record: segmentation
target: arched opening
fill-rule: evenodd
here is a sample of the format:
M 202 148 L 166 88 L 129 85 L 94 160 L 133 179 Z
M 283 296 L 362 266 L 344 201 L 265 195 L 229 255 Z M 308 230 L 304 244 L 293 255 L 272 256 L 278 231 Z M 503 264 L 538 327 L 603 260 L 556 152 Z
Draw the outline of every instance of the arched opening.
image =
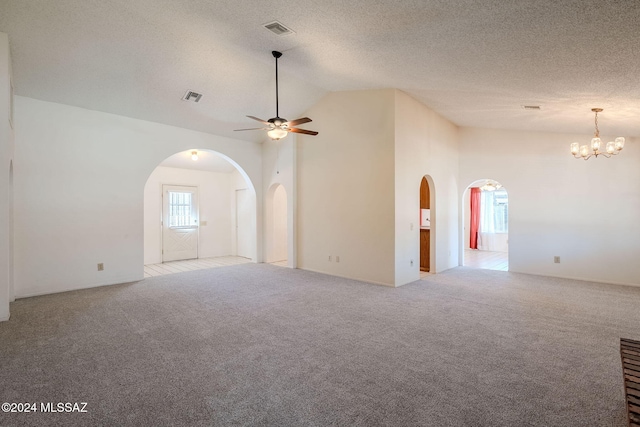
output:
M 463 194 L 462 227 L 463 244 L 461 245 L 462 251 L 462 265 L 477 268 L 495 270 L 508 271 L 509 264 L 508 233 L 508 191 L 498 181 L 490 179 L 481 179 L 475 181 L 468 186 Z
M 426 175 L 422 177 L 420 188 L 420 268 L 421 276 L 431 272 L 435 272 L 435 202 L 433 181 L 430 176 Z
M 257 245 L 256 214 L 256 193 L 254 187 L 243 170 L 229 158 L 212 150 L 193 149 L 177 153 L 162 161 L 149 176 L 144 188 L 144 251 L 145 277 L 191 270 L 256 261 Z
M 288 254 L 288 221 L 287 194 L 283 185 L 279 184 L 274 184 L 268 191 L 266 201 L 266 220 L 267 222 L 265 239 L 267 244 L 266 257 L 266 261 L 280 266 L 287 266 Z

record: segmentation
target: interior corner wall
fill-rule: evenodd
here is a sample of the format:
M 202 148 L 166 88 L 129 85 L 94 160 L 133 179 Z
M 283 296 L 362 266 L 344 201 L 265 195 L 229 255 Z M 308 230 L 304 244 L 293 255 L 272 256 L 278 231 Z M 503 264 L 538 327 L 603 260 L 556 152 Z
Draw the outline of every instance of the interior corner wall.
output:
M 509 271 L 618 284 L 640 285 L 640 265 L 637 261 L 640 251 L 640 222 L 637 217 L 640 209 L 640 138 L 628 138 L 624 150 L 613 158 L 574 159 L 569 152 L 569 144 L 574 141 L 589 140 L 589 134 L 566 134 L 463 128 L 461 132 L 460 169 L 460 192 L 476 179 L 491 177 L 507 188 L 509 195 Z M 616 135 L 603 135 L 604 141 L 611 139 Z M 560 264 L 554 263 L 554 256 L 560 256 Z
M 11 211 L 10 167 L 14 154 L 14 135 L 12 117 L 12 94 L 10 49 L 8 35 L 0 32 L 0 321 L 8 320 L 10 315 L 10 302 L 13 298 L 12 291 L 11 262 L 12 240 L 10 235 Z
M 258 200 L 262 200 L 261 145 L 156 123 L 17 96 L 15 100 L 16 145 L 14 178 L 15 196 L 15 297 L 23 297 L 143 279 L 143 197 L 145 183 L 155 168 L 164 160 L 175 153 L 191 149 L 210 149 L 230 158 L 241 168 L 249 179 Z M 257 243 L 254 251 L 258 260 L 262 257 L 261 204 L 255 208 L 256 216 Z M 97 263 L 104 263 L 104 271 L 97 271 Z
M 297 200 L 296 160 L 297 146 L 297 135 L 290 133 L 287 137 L 278 141 L 267 139 L 262 143 L 263 171 L 263 181 L 264 185 L 263 192 L 265 196 L 264 205 L 265 210 L 264 214 L 265 222 L 264 248 L 265 260 L 269 262 L 278 261 L 271 256 L 273 249 L 273 234 L 271 228 L 278 220 L 272 217 L 273 212 L 272 187 L 277 184 L 282 185 L 286 193 L 287 210 L 286 214 L 287 254 L 287 266 L 291 268 L 297 268 L 297 210 L 296 206 Z
M 395 284 L 394 269 L 394 152 L 395 90 L 373 90 L 365 91 L 333 92 L 327 95 L 306 113 L 314 120 L 307 127 L 320 133 L 316 136 L 299 136 L 298 141 L 297 161 L 298 181 L 297 197 L 298 221 L 298 268 L 391 286 Z
M 420 276 L 420 186 L 423 176 L 428 175 L 433 179 L 433 188 L 430 188 L 434 202 L 431 208 L 431 233 L 433 233 L 431 252 L 435 252 L 435 265 L 431 266 L 432 271 L 439 272 L 458 266 L 458 173 L 459 158 L 458 128 L 453 124 L 402 91 L 395 91 L 395 254 L 395 282 L 397 286 L 418 280 Z
M 274 189 L 272 201 L 272 209 L 273 218 L 272 227 L 273 243 L 271 247 L 271 255 L 274 262 L 287 260 L 287 235 L 288 237 L 287 228 L 288 223 L 287 218 L 287 196 L 286 191 L 282 185 L 277 185 Z
M 232 255 L 231 240 L 232 236 L 231 205 L 231 173 L 227 173 L 166 167 L 160 166 L 154 170 L 145 185 L 144 192 L 144 265 L 162 263 L 162 224 L 162 185 L 192 186 L 198 188 L 198 216 L 200 224 L 198 232 L 198 258 L 205 258 L 227 256 Z

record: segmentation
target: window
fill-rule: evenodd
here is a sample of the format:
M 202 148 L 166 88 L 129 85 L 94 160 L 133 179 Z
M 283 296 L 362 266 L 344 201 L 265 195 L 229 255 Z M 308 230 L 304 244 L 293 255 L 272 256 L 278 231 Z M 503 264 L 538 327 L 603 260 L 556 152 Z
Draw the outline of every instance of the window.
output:
M 502 189 L 492 191 L 482 191 L 481 194 L 480 232 L 491 233 L 508 233 L 508 196 L 506 190 Z
M 191 226 L 195 221 L 193 213 L 192 193 L 188 192 L 177 192 L 169 191 L 169 227 L 180 227 Z

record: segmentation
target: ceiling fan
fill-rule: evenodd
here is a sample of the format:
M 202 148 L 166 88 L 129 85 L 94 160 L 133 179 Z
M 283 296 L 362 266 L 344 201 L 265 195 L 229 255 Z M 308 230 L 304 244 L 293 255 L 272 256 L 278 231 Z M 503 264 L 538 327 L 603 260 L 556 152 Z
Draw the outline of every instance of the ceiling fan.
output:
M 290 121 L 279 117 L 278 92 L 278 60 L 282 55 L 282 53 L 277 51 L 272 51 L 272 54 L 276 62 L 276 117 L 266 120 L 266 121 L 253 116 L 247 116 L 247 117 L 265 124 L 265 127 L 242 129 L 238 129 L 234 131 L 259 130 L 266 130 L 269 137 L 273 140 L 278 140 L 287 136 L 289 132 L 304 134 L 313 136 L 318 135 L 319 132 L 302 129 L 294 127 L 306 123 L 313 121 L 309 118 L 305 117 Z

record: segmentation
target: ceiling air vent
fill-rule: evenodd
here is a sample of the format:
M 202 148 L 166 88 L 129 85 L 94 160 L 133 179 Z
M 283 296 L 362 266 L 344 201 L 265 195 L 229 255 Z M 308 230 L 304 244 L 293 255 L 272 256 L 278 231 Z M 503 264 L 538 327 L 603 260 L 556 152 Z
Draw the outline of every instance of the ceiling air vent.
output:
M 522 105 L 523 109 L 528 110 L 541 110 L 541 106 L 537 105 Z
M 199 102 L 202 97 L 202 94 L 194 92 L 195 91 L 187 91 L 183 97 L 182 96 L 182 100 L 189 101 Z
M 274 21 L 263 25 L 266 28 L 275 34 L 280 36 L 285 35 L 293 34 L 295 32 L 278 21 Z

